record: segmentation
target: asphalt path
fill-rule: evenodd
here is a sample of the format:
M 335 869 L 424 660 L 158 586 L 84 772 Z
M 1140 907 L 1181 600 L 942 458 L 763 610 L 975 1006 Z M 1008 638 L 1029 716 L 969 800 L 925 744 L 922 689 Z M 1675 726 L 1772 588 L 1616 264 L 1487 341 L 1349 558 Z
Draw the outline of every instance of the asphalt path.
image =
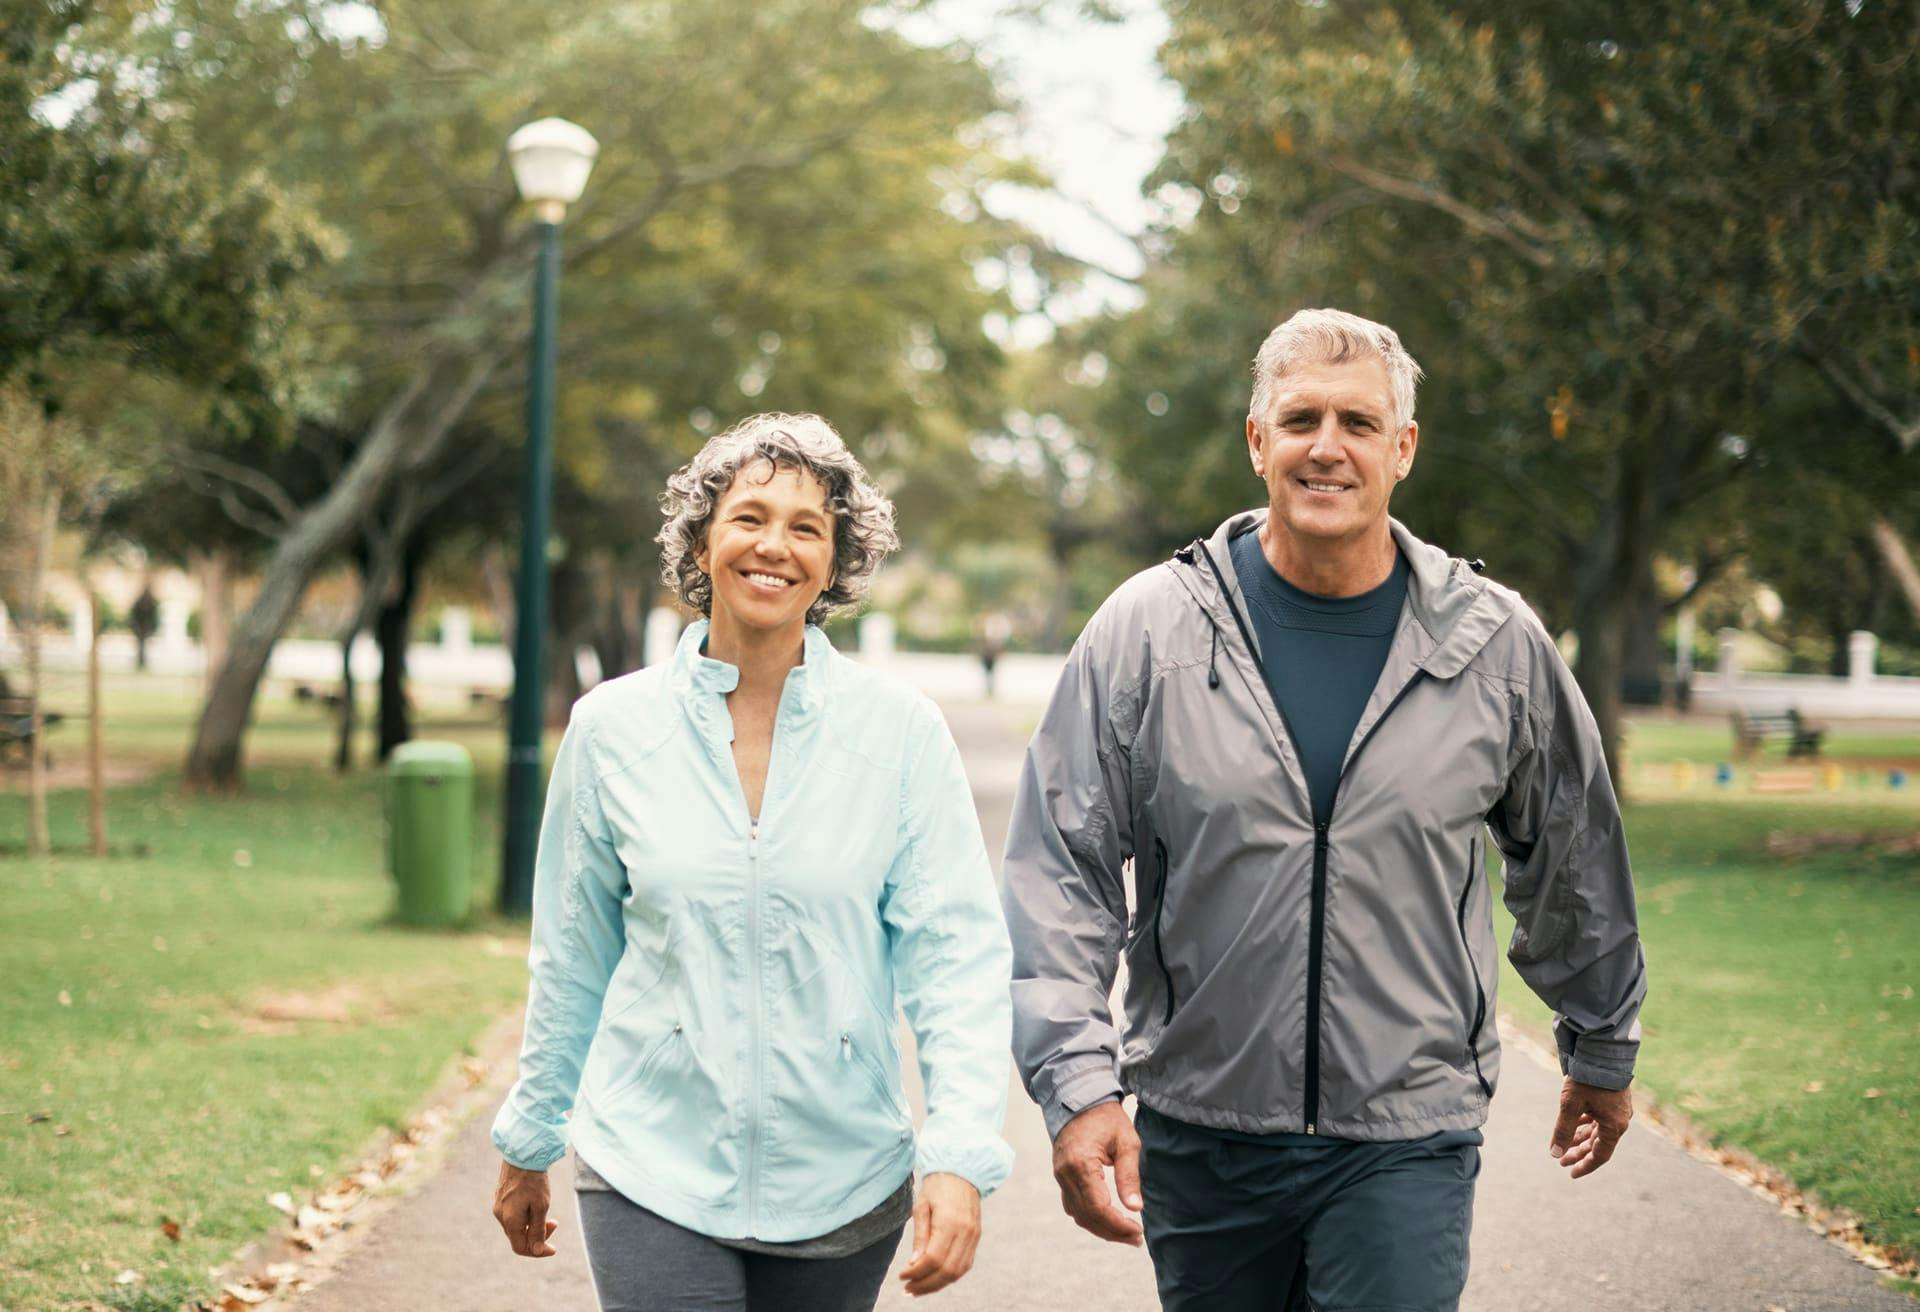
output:
M 1508 1038 L 1478 1186 L 1466 1312 L 1773 1312 L 1914 1312 L 1915 1302 L 1884 1287 L 1876 1274 L 1744 1185 L 1691 1155 L 1651 1125 L 1637 1123 L 1608 1167 L 1579 1182 L 1568 1180 L 1546 1152 L 1559 1081 L 1536 1045 L 1502 1027 Z M 559 1256 L 538 1261 L 514 1257 L 488 1212 L 499 1160 L 487 1140 L 491 1111 L 463 1128 L 440 1168 L 409 1197 L 380 1214 L 316 1287 L 292 1304 L 309 1312 L 519 1312 L 526 1309 L 591 1312 L 596 1305 L 580 1244 L 567 1165 L 553 1170 Z M 1060 1209 L 1042 1119 L 1015 1082 L 1011 1087 L 1006 1133 L 1017 1154 L 1013 1178 L 985 1203 L 983 1236 L 974 1272 L 930 1301 L 941 1312 L 1007 1312 L 1012 1309 L 1088 1308 L 1096 1312 L 1152 1312 L 1158 1305 L 1145 1251 L 1104 1243 L 1076 1229 Z M 990 852 L 1000 853 L 1030 711 L 975 704 L 946 708 L 968 766 Z M 880 1309 L 929 1305 L 906 1297 L 890 1273 Z M 909 1074 L 910 1092 L 919 1107 L 917 1081 Z

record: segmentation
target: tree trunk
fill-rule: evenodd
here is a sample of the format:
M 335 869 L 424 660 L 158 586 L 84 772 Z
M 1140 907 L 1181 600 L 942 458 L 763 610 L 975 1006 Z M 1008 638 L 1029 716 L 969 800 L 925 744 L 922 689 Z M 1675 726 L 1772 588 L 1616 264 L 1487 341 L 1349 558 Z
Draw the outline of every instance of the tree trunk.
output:
M 379 704 L 379 759 L 386 762 L 395 748 L 413 738 L 408 698 L 407 647 L 417 592 L 423 546 L 418 535 L 413 535 L 403 547 L 394 586 L 378 612 L 375 631 L 382 657 Z
M 208 690 L 212 685 L 213 675 L 224 660 L 232 624 L 232 555 L 227 550 L 216 550 L 200 558 L 196 569 L 201 585 L 201 640 Z
M 1652 566 L 1652 554 L 1649 550 L 1644 558 L 1633 565 L 1633 585 L 1623 613 L 1626 623 L 1623 644 L 1623 665 L 1620 696 L 1626 706 L 1659 706 L 1662 700 L 1662 672 L 1663 656 L 1660 629 L 1663 611 Z
M 519 337 L 503 333 L 504 340 L 475 358 L 441 356 L 427 361 L 377 418 L 348 467 L 325 496 L 306 510 L 275 547 L 254 602 L 234 626 L 231 643 L 204 703 L 186 765 L 186 783 L 201 790 L 236 791 L 243 785 L 242 748 L 255 696 L 275 645 L 294 615 L 312 577 L 357 531 L 366 515 L 398 478 L 417 471 L 432 459 L 461 415 L 510 351 L 519 349 Z
M 43 478 L 44 492 L 36 499 L 41 503 L 41 521 L 34 525 L 27 585 L 28 613 L 21 628 L 31 699 L 29 714 L 28 852 L 45 855 L 51 850 L 46 791 L 45 704 L 41 662 L 41 625 L 43 609 L 45 575 L 57 528 L 61 499 L 59 491 Z
M 88 763 L 89 828 L 91 852 L 96 857 L 106 857 L 109 851 L 105 809 L 105 789 L 103 747 L 103 706 L 99 641 L 101 633 L 102 599 L 97 593 L 89 593 L 92 616 L 87 667 Z
M 341 669 L 341 698 L 336 710 L 336 746 L 333 764 L 336 774 L 348 774 L 353 769 L 353 740 L 357 725 L 356 695 L 355 682 L 352 666 L 352 651 L 361 630 L 357 624 L 352 624 L 340 641 Z

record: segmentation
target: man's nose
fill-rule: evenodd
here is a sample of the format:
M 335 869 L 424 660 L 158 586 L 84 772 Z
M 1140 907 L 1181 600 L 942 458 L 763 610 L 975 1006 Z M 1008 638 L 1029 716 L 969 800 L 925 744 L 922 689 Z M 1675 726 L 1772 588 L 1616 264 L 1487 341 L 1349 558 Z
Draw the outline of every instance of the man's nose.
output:
M 1338 417 L 1329 414 L 1317 428 L 1309 456 L 1318 463 L 1336 463 L 1342 458 L 1343 448 L 1339 442 Z

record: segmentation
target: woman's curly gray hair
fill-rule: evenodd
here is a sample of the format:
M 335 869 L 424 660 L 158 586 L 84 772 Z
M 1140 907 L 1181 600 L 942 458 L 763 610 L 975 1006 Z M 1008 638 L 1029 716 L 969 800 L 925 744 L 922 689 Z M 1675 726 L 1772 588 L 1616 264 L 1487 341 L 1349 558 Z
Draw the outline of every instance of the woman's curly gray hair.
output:
M 831 616 L 860 606 L 881 561 L 899 545 L 893 504 L 872 481 L 831 424 L 815 414 L 764 413 L 743 420 L 709 440 L 693 458 L 671 476 L 659 501 L 666 521 L 656 539 L 662 546 L 662 578 L 688 607 L 711 616 L 712 580 L 697 564 L 718 502 L 743 470 L 762 461 L 811 474 L 823 484 L 834 527 L 834 561 L 831 582 L 808 609 L 805 622 L 817 625 Z

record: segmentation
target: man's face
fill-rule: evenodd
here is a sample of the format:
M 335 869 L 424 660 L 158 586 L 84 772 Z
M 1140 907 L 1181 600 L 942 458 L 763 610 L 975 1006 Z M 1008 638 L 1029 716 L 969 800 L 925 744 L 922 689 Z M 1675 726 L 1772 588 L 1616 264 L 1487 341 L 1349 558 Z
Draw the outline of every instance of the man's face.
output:
M 1248 418 L 1247 436 L 1254 469 L 1267 484 L 1272 525 L 1295 537 L 1330 542 L 1358 538 L 1385 524 L 1392 487 L 1411 469 L 1418 437 L 1417 425 L 1411 422 L 1394 432 L 1392 394 L 1384 364 L 1368 357 L 1343 364 L 1311 364 L 1294 367 L 1277 380 L 1275 402 L 1269 415 Z

